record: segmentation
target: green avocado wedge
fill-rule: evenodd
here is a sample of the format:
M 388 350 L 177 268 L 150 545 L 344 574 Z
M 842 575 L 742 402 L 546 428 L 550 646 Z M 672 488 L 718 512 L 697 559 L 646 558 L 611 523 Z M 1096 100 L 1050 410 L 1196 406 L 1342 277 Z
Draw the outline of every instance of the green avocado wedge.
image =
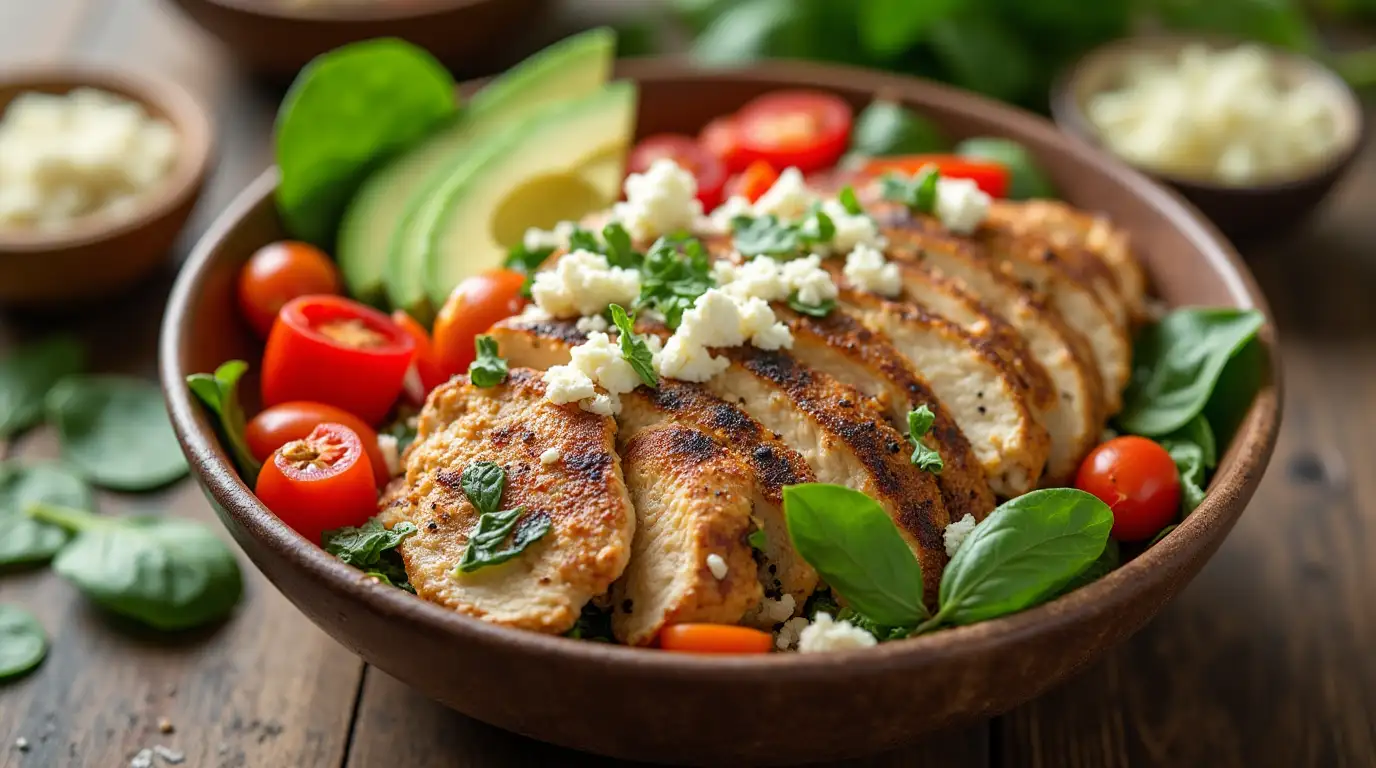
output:
M 410 253 L 396 253 L 408 220 L 486 137 L 508 131 L 548 105 L 597 91 L 608 79 L 614 52 L 615 36 L 609 29 L 594 29 L 549 46 L 494 80 L 473 97 L 462 119 L 445 127 L 400 156 L 367 179 L 349 205 L 339 231 L 337 257 L 349 292 L 369 303 L 405 309 L 424 321 L 431 315 L 420 280 L 420 263 L 409 260 Z
M 615 186 L 608 191 L 583 174 L 590 168 L 600 168 L 596 179 L 621 179 L 625 154 L 634 134 L 637 100 L 636 84 L 622 81 L 609 84 L 591 96 L 559 105 L 526 122 L 519 130 L 493 137 L 472 160 L 472 164 L 455 173 L 418 213 L 414 230 L 422 235 L 415 245 L 422 247 L 423 282 L 431 303 L 438 307 L 463 278 L 501 266 L 509 248 L 520 241 L 528 226 L 549 227 L 562 220 L 576 220 L 589 213 L 607 207 L 615 198 Z

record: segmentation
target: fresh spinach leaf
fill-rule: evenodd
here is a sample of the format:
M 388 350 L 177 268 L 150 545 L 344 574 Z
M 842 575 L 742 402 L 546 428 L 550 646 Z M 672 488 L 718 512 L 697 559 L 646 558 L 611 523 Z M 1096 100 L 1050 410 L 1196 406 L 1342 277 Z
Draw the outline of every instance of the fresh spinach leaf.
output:
M 400 522 L 388 530 L 374 517 L 359 527 L 348 527 L 324 532 L 322 536 L 323 548 L 346 564 L 354 566 L 387 585 L 414 592 L 414 588 L 410 584 L 397 548 L 405 539 L 417 532 L 417 528 L 409 522 Z
M 1064 595 L 1098 580 L 1120 567 L 1121 563 L 1121 551 L 1118 542 L 1110 537 L 1107 541 L 1103 551 L 1099 557 L 1062 587 L 1056 595 Z
M 469 366 L 468 373 L 471 382 L 475 387 L 486 388 L 496 386 L 504 381 L 508 373 L 508 362 L 500 356 L 496 339 L 490 335 L 480 335 L 475 338 L 476 358 Z
M 80 372 L 84 364 L 85 352 L 80 343 L 68 336 L 54 336 L 43 340 L 22 346 L 0 362 L 0 442 L 5 440 L 37 424 L 43 417 L 43 404 L 46 393 L 61 379 Z
M 233 360 L 220 365 L 213 374 L 198 373 L 187 376 L 188 387 L 218 419 L 217 428 L 230 450 L 230 454 L 244 482 L 250 487 L 254 486 L 261 466 L 248 446 L 246 439 L 246 419 L 237 395 L 237 385 L 249 366 L 243 360 Z
M 1114 519 L 1108 506 L 1092 495 L 1075 489 L 1043 489 L 1026 494 L 1002 504 L 975 528 L 947 566 L 940 585 L 940 611 L 920 629 L 928 629 L 947 623 L 961 626 L 1021 611 L 1045 601 L 1102 555 Z
M 76 537 L 54 558 L 53 569 L 102 607 L 160 630 L 175 631 L 204 625 L 227 617 L 242 596 L 242 578 L 237 561 L 225 543 L 203 525 L 177 518 L 139 517 L 115 518 L 99 517 L 87 511 L 41 503 L 27 509 L 36 519 L 74 531 Z
M 449 72 L 424 49 L 397 39 L 383 38 L 348 44 L 315 58 L 297 75 L 278 112 L 275 130 L 275 158 L 281 173 L 275 200 L 288 231 L 294 236 L 329 249 L 345 207 L 362 180 L 385 159 L 426 136 L 457 114 L 455 82 Z
M 914 450 L 910 461 L 920 469 L 936 475 L 940 475 L 944 468 L 944 461 L 938 452 L 924 443 L 922 439 L 929 431 L 934 421 L 935 416 L 928 405 L 924 404 L 909 412 L 908 417 L 909 438 L 914 444 Z
M 819 304 L 808 304 L 801 301 L 798 297 L 797 291 L 788 296 L 787 302 L 788 306 L 799 313 L 813 317 L 822 318 L 828 316 L 835 308 L 837 302 L 833 299 L 828 299 L 824 300 Z
M 1208 472 L 1217 465 L 1217 449 L 1214 435 L 1208 421 L 1201 415 L 1197 415 L 1181 429 L 1161 439 L 1160 443 L 1167 451 L 1176 465 L 1181 486 L 1181 517 L 1187 516 L 1197 508 L 1204 498 Z
M 1134 346 L 1134 371 L 1124 396 L 1124 407 L 1116 420 L 1122 431 L 1153 437 L 1163 436 L 1183 427 L 1204 410 L 1228 361 L 1254 337 L 1265 319 L 1259 311 L 1224 308 L 1184 308 L 1173 311 L 1157 323 L 1146 327 L 1139 335 Z M 1247 401 L 1255 391 L 1247 393 Z
M 893 101 L 880 98 L 870 103 L 856 118 L 851 136 L 850 151 L 866 157 L 878 157 L 917 154 L 935 154 L 950 151 L 950 142 L 934 123 L 910 109 Z
M 66 529 L 31 518 L 25 511 L 29 504 L 41 502 L 84 509 L 94 509 L 94 498 L 89 488 L 81 477 L 59 464 L 49 463 L 25 465 L 10 462 L 0 464 L 0 566 L 38 563 L 49 560 L 67 543 L 69 536 Z
M 1008 199 L 1021 200 L 1040 198 L 1056 198 L 1057 192 L 1047 176 L 1024 146 L 1013 140 L 995 137 L 974 137 L 960 142 L 955 149 L 956 155 L 991 161 L 1002 165 L 1009 171 L 1009 186 L 1007 195 Z
M 13 605 L 0 604 L 0 681 L 20 677 L 37 667 L 45 658 L 47 651 L 47 637 L 41 625 L 35 617 L 27 611 Z
M 517 507 L 512 509 L 487 513 L 480 515 L 473 531 L 470 535 L 458 568 L 461 573 L 469 573 L 481 568 L 506 562 L 521 554 L 528 546 L 547 534 L 551 527 L 551 521 L 548 515 L 539 512 L 526 517 L 524 507 Z M 508 537 L 512 538 L 510 546 L 502 548 Z
M 896 174 L 888 174 L 881 179 L 881 194 L 883 199 L 903 204 L 913 211 L 930 215 L 935 212 L 939 174 L 934 166 L 921 169 L 915 176 L 906 178 Z
M 120 491 L 142 491 L 160 487 L 179 479 L 189 470 L 168 417 L 160 390 L 155 385 L 138 379 L 112 375 L 68 377 L 49 391 L 45 404 L 49 419 L 58 429 L 64 459 L 96 485 Z
M 885 626 L 912 626 L 926 618 L 928 613 L 922 599 L 923 585 L 921 566 L 882 507 L 863 493 L 835 485 L 813 483 L 789 486 L 784 489 L 784 507 L 789 533 L 798 552 L 856 610 Z
M 505 470 L 496 463 L 484 461 L 471 463 L 464 470 L 461 477 L 461 485 L 465 494 L 480 515 L 494 513 L 500 508 L 506 480 Z
M 634 335 L 632 320 L 620 305 L 612 304 L 609 307 L 615 326 L 620 330 L 619 343 L 623 358 L 628 362 L 645 385 L 653 388 L 658 386 L 658 378 L 653 366 L 652 354 L 644 338 Z

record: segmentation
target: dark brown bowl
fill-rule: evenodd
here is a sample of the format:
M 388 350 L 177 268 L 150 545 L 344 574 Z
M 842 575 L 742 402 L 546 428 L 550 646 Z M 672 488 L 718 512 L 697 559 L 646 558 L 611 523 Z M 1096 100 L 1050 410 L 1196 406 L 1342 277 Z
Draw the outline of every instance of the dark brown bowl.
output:
M 101 89 L 141 103 L 150 115 L 167 120 L 179 137 L 178 157 L 166 176 L 139 198 L 134 211 L 114 217 L 98 213 L 74 220 L 69 227 L 54 232 L 0 228 L 0 305 L 31 308 L 62 306 L 81 300 L 114 293 L 134 283 L 165 260 L 198 200 L 213 158 L 213 131 L 204 110 L 183 88 L 161 77 L 78 65 L 45 65 L 9 68 L 0 77 L 0 114 L 21 92 L 32 91 L 60 94 L 85 86 Z
M 1341 148 L 1326 162 L 1301 173 L 1292 179 L 1247 186 L 1235 186 L 1139 168 L 1145 173 L 1173 187 L 1203 212 L 1222 232 L 1237 240 L 1253 240 L 1287 230 L 1300 223 L 1317 207 L 1352 165 L 1363 143 L 1366 125 L 1360 100 L 1339 75 L 1310 58 L 1272 49 L 1282 79 L 1322 91 L 1338 110 L 1343 140 Z M 1064 130 L 1097 145 L 1101 137 L 1085 115 L 1085 104 L 1096 94 L 1118 85 L 1127 62 L 1135 55 L 1173 56 L 1188 44 L 1202 43 L 1216 47 L 1235 44 L 1228 41 L 1186 36 L 1152 36 L 1120 39 L 1088 53 L 1053 86 L 1050 106 L 1056 123 Z
M 183 385 L 184 376 L 237 356 L 256 361 L 259 348 L 237 317 L 232 294 L 235 272 L 256 248 L 284 235 L 271 202 L 276 176 L 269 171 L 240 196 L 196 248 L 173 290 L 161 340 L 161 374 L 174 422 L 185 452 L 225 525 L 259 568 L 313 621 L 368 661 L 432 697 L 479 720 L 556 744 L 624 758 L 704 764 L 785 763 L 873 752 L 907 742 L 935 729 L 1005 711 L 1047 690 L 1138 629 L 1192 578 L 1215 551 L 1246 506 L 1271 455 L 1280 417 L 1279 365 L 1269 324 L 1264 332 L 1272 367 L 1221 464 L 1208 498 L 1171 536 L 1109 577 L 1044 606 L 1003 619 L 858 651 L 819 655 L 782 654 L 731 658 L 666 653 L 564 639 L 488 625 L 372 582 L 294 533 L 263 507 L 239 479 L 205 415 Z M 639 133 L 690 132 L 763 92 L 786 87 L 823 88 L 861 105 L 881 89 L 926 112 L 953 136 L 1004 135 L 1022 141 L 1041 159 L 1069 200 L 1106 212 L 1132 231 L 1160 295 L 1172 303 L 1266 308 L 1264 299 L 1230 245 L 1177 196 L 1032 115 L 939 85 L 857 69 L 781 62 L 734 71 L 701 71 L 671 59 L 621 63 L 619 73 L 641 82 Z
M 517 30 L 545 7 L 549 0 L 380 0 L 364 3 L 338 2 L 322 0 L 307 3 L 278 0 L 173 0 L 185 13 L 222 42 L 247 69 L 268 77 L 289 78 L 315 56 L 348 43 L 379 37 L 397 37 L 424 47 L 445 63 L 461 69 L 473 68 L 508 42 Z

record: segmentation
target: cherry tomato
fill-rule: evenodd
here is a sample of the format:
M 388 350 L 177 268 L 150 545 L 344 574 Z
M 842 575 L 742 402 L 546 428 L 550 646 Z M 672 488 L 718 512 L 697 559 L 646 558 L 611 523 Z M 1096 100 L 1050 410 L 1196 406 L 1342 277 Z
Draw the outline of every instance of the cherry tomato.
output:
M 660 134 L 642 139 L 630 153 L 627 166 L 630 173 L 644 173 L 657 159 L 668 158 L 695 175 L 698 190 L 697 196 L 706 212 L 720 204 L 727 173 L 726 168 L 718 158 L 706 150 L 692 137 L 676 134 Z
M 774 644 L 773 636 L 768 633 L 747 627 L 702 623 L 689 623 L 667 626 L 659 633 L 659 644 L 662 649 L 672 651 L 723 654 L 757 654 L 770 652 Z
M 735 196 L 743 196 L 753 203 L 769 190 L 779 178 L 780 174 L 773 166 L 762 160 L 755 160 L 742 173 L 732 178 L 727 184 L 726 193 L 728 197 Z
M 744 169 L 749 163 L 749 159 L 742 150 L 734 117 L 724 116 L 713 120 L 700 132 L 698 140 L 702 148 L 717 158 L 723 165 L 727 173 L 736 173 Z
M 306 438 L 289 442 L 282 446 L 264 466 L 259 476 L 255 491 L 260 500 L 286 524 L 314 543 L 320 544 L 322 532 L 340 527 L 361 525 L 377 512 L 377 490 L 372 466 L 358 435 L 344 425 L 327 423 L 316 426 Z
M 267 336 L 281 307 L 292 299 L 309 294 L 339 294 L 341 290 L 341 277 L 334 263 L 320 250 L 306 243 L 291 241 L 281 241 L 264 246 L 253 255 L 240 271 L 238 281 L 238 299 L 242 315 L 261 337 Z
M 894 157 L 876 158 L 869 161 L 858 172 L 865 176 L 881 176 L 888 173 L 895 173 L 912 176 L 929 166 L 934 166 L 942 177 L 973 180 L 980 189 L 995 198 L 1004 198 L 1009 190 L 1010 174 L 1006 166 L 994 162 L 950 155 L 920 154 Z
M 386 416 L 402 391 L 404 378 L 415 352 L 415 342 L 384 314 L 343 297 L 315 295 L 298 298 L 284 305 L 266 343 L 262 371 L 262 397 L 265 407 L 298 400 L 326 403 L 346 410 L 369 424 L 377 424 Z
M 756 98 L 744 106 L 736 115 L 739 140 L 743 152 L 749 160 L 765 160 L 778 169 L 794 167 L 805 173 L 829 167 L 835 164 L 846 150 L 853 121 L 853 111 L 849 104 L 835 95 L 817 91 L 793 90 L 772 92 Z
M 1110 440 L 1098 446 L 1086 457 L 1077 474 L 1076 487 L 1096 496 L 1109 505 L 1115 515 L 1111 535 L 1122 543 L 1148 540 L 1176 519 L 1179 510 L 1181 491 L 1177 469 L 1168 452 L 1156 442 L 1140 436 L 1122 436 Z
M 413 339 L 416 347 L 416 353 L 410 369 L 407 374 L 407 390 L 417 402 L 423 402 L 425 398 L 433 389 L 446 381 L 448 377 L 444 372 L 437 357 L 429 335 L 423 326 L 403 310 L 395 310 L 391 316 L 393 322 Z M 414 387 L 417 391 L 413 392 L 409 391 Z
M 245 436 L 250 451 L 258 461 L 266 462 L 273 453 L 286 443 L 305 438 L 321 423 L 337 423 L 349 428 L 357 435 L 371 463 L 376 483 L 380 488 L 390 480 L 387 464 L 379 447 L 377 433 L 370 426 L 354 415 L 334 406 L 314 402 L 296 401 L 279 404 L 263 410 L 247 424 Z
M 519 293 L 526 276 L 511 270 L 494 270 L 466 279 L 455 288 L 439 312 L 434 326 L 433 339 L 434 351 L 441 370 L 446 377 L 466 372 L 475 357 L 475 337 L 486 332 L 494 323 L 521 312 L 526 302 Z

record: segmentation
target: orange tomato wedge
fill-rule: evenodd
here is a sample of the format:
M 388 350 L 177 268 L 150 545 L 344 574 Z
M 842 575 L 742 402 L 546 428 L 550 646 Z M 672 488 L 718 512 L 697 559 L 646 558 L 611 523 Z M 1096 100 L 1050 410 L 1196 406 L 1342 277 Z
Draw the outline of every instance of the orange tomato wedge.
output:
M 737 626 L 701 623 L 690 623 L 667 626 L 659 634 L 659 645 L 663 650 L 685 652 L 723 654 L 758 654 L 771 652 L 775 641 L 771 634 L 755 629 Z

